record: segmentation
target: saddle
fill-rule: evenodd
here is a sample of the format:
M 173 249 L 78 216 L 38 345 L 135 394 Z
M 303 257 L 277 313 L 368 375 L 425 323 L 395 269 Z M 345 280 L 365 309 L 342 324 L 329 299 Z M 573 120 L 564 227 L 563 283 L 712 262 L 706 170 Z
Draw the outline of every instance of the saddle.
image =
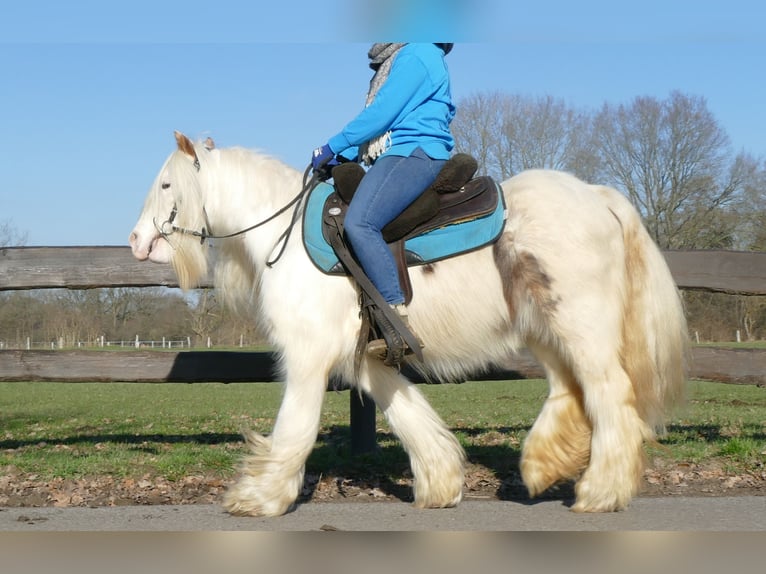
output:
M 382 233 L 396 259 L 400 284 L 407 304 L 413 296 L 408 266 L 425 264 L 438 260 L 432 253 L 426 258 L 419 257 L 416 251 L 408 250 L 407 245 L 444 230 L 462 228 L 476 224 L 483 226 L 483 220 L 505 212 L 499 187 L 489 176 L 473 178 L 478 166 L 476 160 L 468 154 L 457 154 L 447 161 L 431 186 L 395 219 L 383 228 Z M 419 360 L 423 360 L 419 341 L 399 316 L 386 302 L 366 275 L 346 243 L 343 224 L 348 207 L 365 172 L 357 163 L 345 163 L 334 167 L 331 173 L 334 183 L 322 205 L 321 238 L 331 247 L 337 257 L 338 263 L 324 271 L 331 274 L 351 274 L 361 288 L 360 301 L 362 323 L 355 353 L 355 372 L 358 376 L 362 355 L 368 341 L 380 338 L 385 340 L 387 348 L 384 364 L 398 368 L 407 353 L 414 353 Z M 504 215 L 500 221 L 488 227 L 492 234 L 474 232 L 475 237 L 461 249 L 451 248 L 442 252 L 441 258 L 459 254 L 494 241 L 502 230 L 505 220 Z M 305 218 L 313 212 L 310 199 Z
M 494 212 L 498 206 L 499 196 L 494 180 L 487 176 L 474 177 L 478 165 L 475 159 L 467 154 L 456 154 L 447 161 L 432 185 L 396 218 L 382 229 L 383 238 L 388 244 L 397 263 L 400 284 L 407 304 L 411 301 L 413 294 L 408 267 L 427 263 L 417 253 L 405 248 L 405 242 L 409 239 L 439 228 L 484 217 Z M 326 199 L 323 211 L 322 232 L 325 238 L 336 251 L 348 246 L 338 244 L 338 235 L 342 236 L 342 224 L 349 205 L 365 171 L 359 164 L 348 162 L 334 167 L 331 172 L 335 190 Z M 335 274 L 345 274 L 350 271 L 340 263 L 328 272 Z

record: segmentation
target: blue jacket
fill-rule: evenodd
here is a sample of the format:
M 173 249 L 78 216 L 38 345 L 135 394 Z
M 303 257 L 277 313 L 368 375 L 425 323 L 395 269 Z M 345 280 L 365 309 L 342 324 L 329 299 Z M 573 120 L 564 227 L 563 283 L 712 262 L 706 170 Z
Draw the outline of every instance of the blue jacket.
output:
M 455 114 L 455 108 L 452 102 L 448 69 L 444 60 L 444 51 L 435 44 L 406 44 L 396 54 L 388 77 L 377 93 L 374 100 L 354 119 L 345 126 L 341 132 L 331 138 L 328 143 L 333 153 L 352 159 L 356 156 L 358 146 L 391 130 L 391 146 L 384 155 L 408 156 L 419 146 L 432 159 L 448 159 L 455 143 L 448 127 Z

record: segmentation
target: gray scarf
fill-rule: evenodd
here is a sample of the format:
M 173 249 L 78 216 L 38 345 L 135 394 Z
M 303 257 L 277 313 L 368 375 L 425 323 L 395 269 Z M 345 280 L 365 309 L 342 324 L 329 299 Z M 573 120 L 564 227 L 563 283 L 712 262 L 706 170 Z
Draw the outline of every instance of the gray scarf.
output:
M 385 82 L 388 77 L 394 57 L 405 44 L 401 43 L 374 43 L 367 54 L 370 60 L 370 66 L 375 72 L 371 80 L 366 102 L 367 107 L 373 101 L 380 88 Z M 366 165 L 370 165 L 391 146 L 391 131 L 387 132 L 360 146 L 359 155 Z

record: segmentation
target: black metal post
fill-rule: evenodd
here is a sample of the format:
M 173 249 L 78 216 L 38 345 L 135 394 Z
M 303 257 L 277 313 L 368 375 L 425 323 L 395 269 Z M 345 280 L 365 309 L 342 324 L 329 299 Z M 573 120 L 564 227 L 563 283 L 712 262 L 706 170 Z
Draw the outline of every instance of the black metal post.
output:
M 363 392 L 360 393 L 357 389 L 353 388 L 350 391 L 350 418 L 351 440 L 351 450 L 353 455 L 361 454 L 371 452 L 377 448 L 376 433 L 376 405 L 370 396 Z

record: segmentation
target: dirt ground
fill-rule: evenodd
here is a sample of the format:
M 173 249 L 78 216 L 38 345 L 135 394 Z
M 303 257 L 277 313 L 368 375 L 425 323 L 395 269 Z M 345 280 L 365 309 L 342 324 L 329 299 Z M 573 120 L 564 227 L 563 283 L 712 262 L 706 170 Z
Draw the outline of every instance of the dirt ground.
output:
M 0 507 L 68 507 L 73 506 L 90 507 L 127 505 L 196 504 L 217 504 L 228 483 L 219 477 L 190 476 L 174 481 L 148 475 L 140 479 L 121 479 L 105 476 L 82 479 L 64 479 L 42 480 L 34 475 L 24 475 L 6 467 L 0 478 Z M 733 474 L 715 465 L 680 464 L 672 466 L 649 468 L 645 473 L 641 496 L 708 496 L 766 495 L 766 470 L 749 474 Z M 300 500 L 321 502 L 368 501 L 411 501 L 411 477 L 403 477 L 394 482 L 370 476 L 321 476 L 307 473 Z M 525 500 L 527 495 L 519 475 L 515 473 L 505 477 L 497 477 L 494 472 L 480 465 L 468 464 L 464 487 L 464 498 L 469 499 Z M 540 498 L 570 500 L 574 497 L 572 484 L 563 484 L 549 490 Z

